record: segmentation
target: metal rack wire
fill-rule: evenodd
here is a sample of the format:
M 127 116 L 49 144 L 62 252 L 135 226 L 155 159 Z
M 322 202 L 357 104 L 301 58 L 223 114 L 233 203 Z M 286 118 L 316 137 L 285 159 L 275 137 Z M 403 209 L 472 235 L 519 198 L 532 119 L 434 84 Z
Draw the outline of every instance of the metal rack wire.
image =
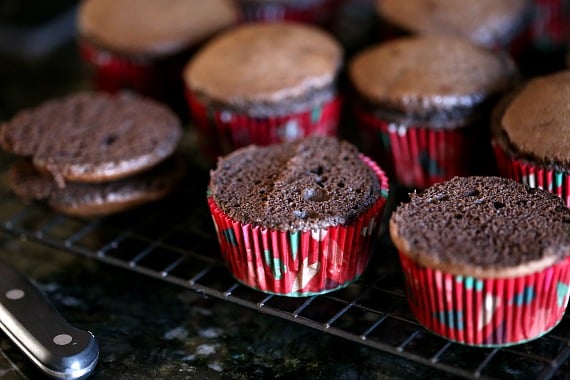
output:
M 78 219 L 58 214 L 38 204 L 25 205 L 0 188 L 0 227 L 8 234 L 93 259 L 194 290 L 207 296 L 230 302 L 353 341 L 455 375 L 467 378 L 533 378 L 542 379 L 567 378 L 570 373 L 570 314 L 566 313 L 560 324 L 549 334 L 532 342 L 507 348 L 473 348 L 450 342 L 428 332 L 416 322 L 408 307 L 403 288 L 403 281 L 397 257 L 385 234 L 379 243 L 372 261 L 364 277 L 344 289 L 325 295 L 302 298 L 291 298 L 264 294 L 237 283 L 223 265 L 203 194 L 206 172 L 197 169 L 189 175 L 190 180 L 175 194 L 160 203 L 146 206 L 125 214 L 101 219 Z

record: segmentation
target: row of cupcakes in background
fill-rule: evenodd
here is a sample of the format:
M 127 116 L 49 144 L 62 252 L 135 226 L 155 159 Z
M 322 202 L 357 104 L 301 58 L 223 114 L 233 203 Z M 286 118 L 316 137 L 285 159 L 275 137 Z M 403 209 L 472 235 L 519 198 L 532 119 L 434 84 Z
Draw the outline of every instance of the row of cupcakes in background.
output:
M 136 84 L 156 88 L 155 84 L 175 83 L 165 91 L 182 101 L 197 131 L 202 150 L 211 161 L 218 155 L 252 143 L 263 145 L 293 140 L 313 134 L 350 136 L 364 152 L 379 162 L 393 180 L 407 187 L 422 188 L 457 175 L 497 173 L 496 159 L 502 174 L 550 189 L 569 202 L 568 158 L 563 148 L 552 152 L 550 146 L 566 140 L 565 126 L 551 123 L 540 151 L 517 139 L 511 140 L 513 126 L 491 135 L 490 114 L 495 103 L 520 82 L 535 79 L 522 72 L 512 55 L 521 50 L 521 44 L 528 32 L 531 4 L 525 0 L 461 2 L 456 1 L 424 2 L 378 1 L 376 8 L 392 32 L 398 25 L 399 35 L 406 31 L 407 36 L 382 40 L 350 55 L 333 35 L 320 27 L 297 23 L 250 23 L 236 26 L 235 10 L 228 1 L 210 1 L 207 6 L 187 1 L 163 6 L 153 2 L 139 4 L 137 14 L 119 17 L 122 1 L 87 0 L 79 12 L 80 44 L 87 59 L 94 64 L 108 91 Z M 563 92 L 565 75 L 561 75 L 549 81 Z M 352 123 L 339 124 L 345 113 L 355 114 Z M 195 24 L 185 20 L 190 13 L 201 21 Z M 176 69 L 161 66 L 166 62 L 175 63 Z M 181 39 L 186 34 L 194 36 L 192 41 Z M 152 17 L 152 28 L 143 22 Z M 196 49 L 189 53 L 188 43 Z M 163 59 L 165 55 L 176 59 Z
M 204 3 L 198 0 L 161 2 L 124 0 L 88 0 L 81 3 L 78 18 L 80 45 L 83 56 L 96 67 L 96 83 L 99 88 L 112 91 L 125 87 L 172 100 L 173 91 L 181 90 L 181 72 L 188 59 L 212 37 L 240 23 L 259 21 L 297 21 L 319 25 L 333 34 L 352 52 L 351 45 L 360 46 L 404 34 L 442 34 L 466 38 L 488 47 L 508 49 L 516 58 L 528 50 L 545 52 L 566 50 L 570 39 L 569 12 L 566 1 L 554 0 L 461 1 L 451 0 L 419 0 L 403 2 L 395 0 L 286 0 L 214 0 Z M 551 67 L 553 63 L 541 62 L 542 66 Z

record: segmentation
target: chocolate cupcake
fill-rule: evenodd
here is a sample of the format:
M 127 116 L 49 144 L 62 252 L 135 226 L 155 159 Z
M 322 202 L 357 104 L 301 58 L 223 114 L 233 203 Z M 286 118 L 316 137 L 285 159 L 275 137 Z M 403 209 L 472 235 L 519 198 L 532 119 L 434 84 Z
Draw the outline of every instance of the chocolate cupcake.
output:
M 379 16 L 384 37 L 396 36 L 404 34 L 429 34 L 444 35 L 465 38 L 477 44 L 491 48 L 501 48 L 506 50 L 514 56 L 520 55 L 528 43 L 528 28 L 532 9 L 530 0 L 504 0 L 500 1 L 492 0 L 463 1 L 451 0 L 416 0 L 412 1 L 390 0 L 376 0 L 376 9 Z
M 558 195 L 570 208 L 570 71 L 568 70 L 530 79 L 519 89 L 504 98 L 494 111 L 493 120 L 493 142 L 495 154 L 501 175 L 534 187 L 539 187 Z
M 356 95 L 353 106 L 363 138 L 361 146 L 364 152 L 377 159 L 393 178 L 404 186 L 422 188 L 453 177 L 493 170 L 492 155 L 489 140 L 488 111 L 498 96 L 512 87 L 518 78 L 518 71 L 512 60 L 503 52 L 490 50 L 463 39 L 441 36 L 415 36 L 396 39 L 372 47 L 356 55 L 349 64 L 349 77 Z
M 196 54 L 185 68 L 184 76 L 191 115 L 198 129 L 200 140 L 206 154 L 213 157 L 250 144 L 264 145 L 295 140 L 312 134 L 333 135 L 337 133 L 340 105 L 336 84 L 338 74 L 342 64 L 342 48 L 330 35 L 318 28 L 297 23 L 252 23 L 233 29 L 214 39 Z
M 409 202 L 401 205 L 395 210 L 390 219 L 390 235 L 399 252 L 406 282 L 409 304 L 418 321 L 429 330 L 452 341 L 477 346 L 503 346 L 521 343 L 540 337 L 555 327 L 564 315 L 570 294 L 570 211 L 559 198 L 541 189 L 533 189 L 506 178 L 494 177 L 457 177 L 449 181 L 437 184 L 419 194 L 413 193 Z
M 77 21 L 80 50 L 84 59 L 95 68 L 95 89 L 113 92 L 123 89 L 131 89 L 146 95 L 153 96 L 172 104 L 183 102 L 183 84 L 181 78 L 181 70 L 193 52 L 214 34 L 235 24 L 238 20 L 239 10 L 228 0 L 172 0 L 166 1 L 144 0 L 85 0 L 80 3 Z
M 346 286 L 357 279 L 367 266 L 378 231 L 388 191 L 388 182 L 382 170 L 371 160 L 360 154 L 351 143 L 324 136 L 313 136 L 298 141 L 262 147 L 254 145 L 239 149 L 220 159 L 216 169 L 211 172 L 208 201 L 223 255 L 230 271 L 237 280 L 251 287 L 265 292 L 289 296 L 304 296 L 329 292 Z

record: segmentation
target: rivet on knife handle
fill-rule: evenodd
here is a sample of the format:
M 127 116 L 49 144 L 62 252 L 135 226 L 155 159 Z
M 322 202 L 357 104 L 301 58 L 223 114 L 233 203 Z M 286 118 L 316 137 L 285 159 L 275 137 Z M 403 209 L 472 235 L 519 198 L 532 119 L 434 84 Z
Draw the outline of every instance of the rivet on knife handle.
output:
M 89 376 L 95 367 L 99 356 L 98 344 L 92 333 L 73 327 L 57 312 L 34 285 L 24 276 L 8 266 L 0 262 L 0 327 L 29 358 L 42 370 L 50 376 L 61 379 L 80 379 Z

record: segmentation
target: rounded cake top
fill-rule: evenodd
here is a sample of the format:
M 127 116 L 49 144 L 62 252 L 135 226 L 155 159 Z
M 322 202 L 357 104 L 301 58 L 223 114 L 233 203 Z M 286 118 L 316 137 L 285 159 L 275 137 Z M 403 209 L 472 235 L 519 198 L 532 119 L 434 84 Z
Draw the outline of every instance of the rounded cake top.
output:
M 506 178 L 473 176 L 475 177 L 458 177 L 435 185 L 418 194 L 413 193 L 409 202 L 401 205 L 395 210 L 390 219 L 390 232 L 393 242 L 401 252 L 422 265 L 458 275 L 486 277 L 506 277 L 523 275 L 539 271 L 570 255 L 570 209 L 566 207 L 560 198 L 544 190 L 529 187 Z
M 173 154 L 182 136 L 182 129 L 179 119 L 169 108 L 155 101 L 132 94 L 113 95 L 93 92 L 82 92 L 51 100 L 32 108 L 20 111 L 10 120 L 0 126 L 0 146 L 7 151 L 15 154 L 32 157 L 35 166 L 51 173 L 62 187 L 66 180 L 81 182 L 101 182 L 124 177 L 148 169 Z
M 84 0 L 80 5 L 77 22 L 80 35 L 100 46 L 109 50 L 129 55 L 154 56 L 164 56 L 173 54 L 202 42 L 215 33 L 236 23 L 240 13 L 230 0 L 164 0 L 160 1 L 152 0 Z
M 496 47 L 508 42 L 526 25 L 529 12 L 531 8 L 529 0 L 482 0 L 472 1 L 450 0 L 376 0 L 376 9 L 381 18 L 396 26 L 412 33 L 431 34 L 439 34 L 466 38 L 476 43 L 490 47 Z
M 474 45 L 467 40 L 442 36 L 415 36 L 396 39 L 372 47 L 360 53 L 350 62 L 349 73 L 351 81 L 358 93 L 371 103 L 387 107 L 399 112 L 415 114 L 419 116 L 437 111 L 452 111 L 464 108 L 469 109 L 481 104 L 492 96 L 500 93 L 511 87 L 518 77 L 518 71 L 512 60 L 505 54 Z
M 313 26 L 290 22 L 281 23 L 251 23 L 230 30 L 212 40 L 193 57 L 185 69 L 184 76 L 187 86 L 192 90 L 207 97 L 211 100 L 242 108 L 258 103 L 274 105 L 284 101 L 310 98 L 310 94 L 316 91 L 329 90 L 334 83 L 341 66 L 343 53 L 340 44 L 325 31 Z
M 240 222 L 284 231 L 293 230 L 307 230 L 349 224 L 372 206 L 381 195 L 381 190 L 387 190 L 387 183 L 380 183 L 377 175 L 362 159 L 355 146 L 347 142 L 332 137 L 312 136 L 299 141 L 263 147 L 259 146 L 251 146 L 239 149 L 220 159 L 216 169 L 212 171 L 209 186 L 210 194 L 218 206 L 226 215 Z
M 516 92 L 512 94 L 507 102 L 498 110 L 499 114 L 495 121 L 494 131 L 502 134 L 502 138 L 506 139 L 507 148 L 512 150 L 516 153 L 549 164 L 558 164 L 570 169 L 570 70 L 566 70 L 544 76 L 532 78 Z

